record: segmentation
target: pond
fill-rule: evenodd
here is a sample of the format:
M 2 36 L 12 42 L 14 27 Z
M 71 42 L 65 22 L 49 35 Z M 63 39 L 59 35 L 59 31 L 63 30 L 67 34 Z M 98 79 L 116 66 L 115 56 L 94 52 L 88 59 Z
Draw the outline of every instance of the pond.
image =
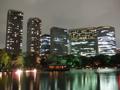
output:
M 120 90 L 120 74 L 117 70 L 117 72 L 114 72 L 100 73 L 93 71 L 95 70 L 73 70 L 62 72 L 58 72 L 56 71 L 52 72 L 48 72 L 32 70 L 31 71 L 27 70 L 23 72 L 24 71 L 18 70 L 17 71 L 9 72 L 0 72 L 0 90 Z

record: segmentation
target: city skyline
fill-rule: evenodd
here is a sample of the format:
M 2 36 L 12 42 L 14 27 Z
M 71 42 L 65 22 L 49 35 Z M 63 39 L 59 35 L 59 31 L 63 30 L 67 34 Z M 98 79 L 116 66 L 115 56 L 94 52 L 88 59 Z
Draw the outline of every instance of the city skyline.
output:
M 0 3 L 0 9 L 1 7 L 0 14 L 1 14 L 0 21 L 0 48 L 4 48 L 5 46 L 6 30 L 7 16 L 7 12 L 9 9 L 13 9 L 23 11 L 24 15 L 24 19 L 23 34 L 24 35 L 23 40 L 23 49 L 26 50 L 26 40 L 27 24 L 28 18 L 33 17 L 37 17 L 41 19 L 42 20 L 41 27 L 42 34 L 49 34 L 50 32 L 50 28 L 54 26 L 65 28 L 79 28 L 83 27 L 94 26 L 109 25 L 115 27 L 116 33 L 116 37 L 117 47 L 120 48 L 120 36 L 119 38 L 120 31 L 119 33 L 120 25 L 119 27 L 120 21 L 120 14 L 119 10 L 120 4 L 119 6 L 120 1 L 118 0 L 99 0 L 101 1 L 95 0 L 88 0 L 90 1 L 84 0 L 73 0 L 75 1 L 64 0 L 58 1 L 54 0 L 50 1 L 46 0 L 28 0 L 24 1 L 24 0 L 19 1 L 13 0 L 1 0 Z

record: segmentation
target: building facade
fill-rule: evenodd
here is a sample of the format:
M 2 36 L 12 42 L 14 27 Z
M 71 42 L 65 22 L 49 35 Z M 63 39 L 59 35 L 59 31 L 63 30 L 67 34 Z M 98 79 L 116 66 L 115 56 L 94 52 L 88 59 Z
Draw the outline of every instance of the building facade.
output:
M 47 34 L 45 34 L 41 36 L 40 41 L 41 42 L 40 55 L 42 55 L 49 54 L 50 52 L 51 39 L 51 36 Z
M 101 26 L 99 27 L 89 27 L 85 28 L 71 29 L 67 29 L 55 28 L 55 27 L 51 29 L 51 52 L 55 53 L 59 55 L 64 54 L 70 54 L 86 56 L 88 57 L 98 55 L 96 54 L 113 55 L 116 53 L 116 46 L 115 35 L 115 31 L 114 27 L 108 26 Z
M 116 46 L 115 35 L 115 31 L 114 27 L 108 26 L 100 26 L 102 27 L 97 27 L 97 34 L 98 48 L 98 52 L 99 54 L 110 55 L 114 55 L 116 52 Z
M 13 54 L 17 54 L 21 52 L 22 42 L 23 27 L 23 12 L 14 10 L 9 10 L 7 16 L 7 23 L 6 38 L 6 49 L 9 53 Z
M 97 35 L 96 28 L 94 27 L 90 27 L 86 28 L 74 29 L 70 29 L 69 31 L 70 45 L 70 50 L 71 54 L 77 55 L 88 56 L 95 56 L 97 52 Z
M 50 51 L 52 54 L 63 55 L 68 54 L 68 47 L 69 43 L 68 38 L 68 33 L 66 29 L 55 27 L 54 27 L 50 29 L 52 30 L 50 32 L 51 38 L 51 44 Z
M 41 20 L 38 18 L 30 18 L 27 23 L 27 50 L 28 54 L 32 54 L 36 53 L 40 54 L 40 44 L 41 30 Z
M 86 56 L 94 56 L 98 54 L 111 55 L 117 54 L 116 53 L 116 46 L 115 35 L 115 31 L 114 27 L 110 26 L 100 26 L 98 27 L 92 27 L 84 28 L 69 30 L 70 43 L 71 47 L 71 54 L 78 54 Z

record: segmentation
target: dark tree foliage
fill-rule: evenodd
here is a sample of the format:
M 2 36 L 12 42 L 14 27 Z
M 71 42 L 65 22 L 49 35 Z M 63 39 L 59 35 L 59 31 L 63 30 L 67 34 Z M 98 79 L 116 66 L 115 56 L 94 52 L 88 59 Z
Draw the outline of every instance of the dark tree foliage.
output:
M 112 66 L 116 66 L 120 67 L 120 53 L 117 54 L 112 56 L 111 57 L 111 62 L 110 63 L 114 65 Z

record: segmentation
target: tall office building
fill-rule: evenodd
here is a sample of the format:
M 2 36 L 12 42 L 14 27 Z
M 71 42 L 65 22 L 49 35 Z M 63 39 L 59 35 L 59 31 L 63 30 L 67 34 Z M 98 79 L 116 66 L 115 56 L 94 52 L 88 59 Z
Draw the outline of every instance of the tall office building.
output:
M 58 54 L 64 54 L 62 53 L 70 54 L 86 56 L 88 57 L 97 55 L 97 54 L 114 55 L 116 52 L 116 48 L 115 35 L 115 31 L 114 27 L 108 26 L 102 26 L 98 27 L 89 27 L 85 28 L 71 29 L 52 28 L 51 31 L 51 51 Z
M 27 27 L 27 52 L 30 54 L 36 53 L 40 54 L 40 44 L 41 30 L 41 20 L 38 18 L 31 18 L 28 20 Z
M 40 39 L 41 43 L 40 54 L 43 55 L 51 53 L 50 52 L 51 39 L 51 36 L 47 34 L 43 34 L 45 35 L 42 35 Z
M 68 35 L 67 32 L 68 34 L 67 29 L 60 28 L 56 27 L 54 27 L 50 29 L 52 30 L 50 32 L 51 38 L 51 45 L 50 49 L 51 53 L 59 55 L 63 55 L 68 54 L 68 44 L 69 46 L 68 42 L 69 43 L 68 39 Z
M 116 46 L 115 35 L 115 31 L 114 27 L 108 26 L 101 26 L 97 27 L 91 27 L 85 28 L 75 29 L 69 30 L 69 34 L 71 47 L 71 54 L 78 54 L 88 56 L 95 56 L 97 54 L 112 55 L 114 55 L 116 52 Z
M 96 28 L 94 27 L 87 27 L 89 28 L 84 28 L 74 29 L 70 29 L 69 32 L 70 44 L 71 50 L 71 54 L 77 55 L 90 56 L 95 56 L 97 52 L 97 35 Z
M 14 54 L 18 54 L 21 50 L 22 45 L 22 41 L 23 27 L 23 12 L 14 10 L 9 10 L 7 16 L 7 23 L 6 38 L 6 49 L 9 53 Z
M 110 55 L 114 55 L 116 52 L 116 46 L 115 35 L 115 31 L 114 27 L 108 26 L 100 26 L 102 27 L 97 27 L 97 33 L 98 47 L 98 53 L 101 54 Z

